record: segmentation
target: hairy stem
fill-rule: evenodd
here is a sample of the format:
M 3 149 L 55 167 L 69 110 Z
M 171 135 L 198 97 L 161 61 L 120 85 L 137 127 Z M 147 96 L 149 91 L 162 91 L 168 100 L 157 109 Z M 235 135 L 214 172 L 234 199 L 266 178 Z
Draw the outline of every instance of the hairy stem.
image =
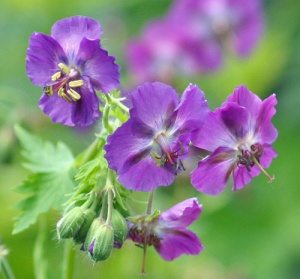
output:
M 62 278 L 65 279 L 73 279 L 74 269 L 75 251 L 74 251 L 72 242 L 70 240 L 66 240 L 65 243 L 64 257 L 63 268 L 63 274 Z

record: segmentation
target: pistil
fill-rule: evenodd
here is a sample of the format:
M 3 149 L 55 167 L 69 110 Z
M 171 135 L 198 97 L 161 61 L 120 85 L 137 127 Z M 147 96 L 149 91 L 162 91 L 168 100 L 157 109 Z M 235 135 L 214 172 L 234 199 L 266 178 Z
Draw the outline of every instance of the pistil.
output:
M 273 176 L 270 176 L 267 172 L 261 165 L 254 155 L 251 156 L 253 157 L 251 157 L 253 161 L 263 173 L 267 176 L 269 180 L 268 181 L 269 183 L 272 182 L 275 178 L 274 174 Z

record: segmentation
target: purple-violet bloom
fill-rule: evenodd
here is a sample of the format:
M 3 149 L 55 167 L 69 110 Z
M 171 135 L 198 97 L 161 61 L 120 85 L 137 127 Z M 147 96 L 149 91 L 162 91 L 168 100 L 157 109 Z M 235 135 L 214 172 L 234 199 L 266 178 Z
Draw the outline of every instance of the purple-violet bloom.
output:
M 153 216 L 145 216 L 129 217 L 129 233 L 128 237 L 142 246 L 146 245 L 149 246 L 153 246 L 162 258 L 167 261 L 171 261 L 177 258 L 183 254 L 192 255 L 198 255 L 204 248 L 197 235 L 185 228 L 198 219 L 198 218 L 202 210 L 202 205 L 199 205 L 197 198 L 191 198 L 177 204 L 169 209 L 161 213 L 156 212 Z
M 211 113 L 204 125 L 199 130 L 192 132 L 192 141 L 195 146 L 212 152 L 208 157 L 199 162 L 198 166 L 192 173 L 191 182 L 196 189 L 204 193 L 212 195 L 217 195 L 224 189 L 231 174 L 233 174 L 233 190 L 241 189 L 252 180 L 252 178 L 258 175 L 262 172 L 268 177 L 270 183 L 274 178 L 266 172 L 265 168 L 269 167 L 273 158 L 277 157 L 277 154 L 271 145 L 276 139 L 278 134 L 277 130 L 271 122 L 272 117 L 276 113 L 275 106 L 277 103 L 275 93 L 263 101 L 256 95 L 247 89 L 245 85 L 236 88 L 233 94 L 231 94 L 222 106 Z
M 203 123 L 209 112 L 208 106 L 203 92 L 195 85 L 190 84 L 184 92 L 180 100 L 177 93 L 171 86 L 158 82 L 146 83 L 130 94 L 133 106 L 130 110 L 130 119 L 121 126 L 111 135 L 107 138 L 107 144 L 104 148 L 106 151 L 106 158 L 110 167 L 117 172 L 119 181 L 128 189 L 139 191 L 150 191 L 160 186 L 166 186 L 171 184 L 178 172 L 185 169 L 182 160 L 187 157 L 191 134 L 191 131 L 200 127 Z
M 99 99 L 94 89 L 107 93 L 119 86 L 119 66 L 114 62 L 115 58 L 108 55 L 107 51 L 101 48 L 99 38 L 102 33 L 102 29 L 98 21 L 82 16 L 73 16 L 56 22 L 53 26 L 51 32 L 51 36 L 41 33 L 33 33 L 29 41 L 29 46 L 27 50 L 26 65 L 27 74 L 33 84 L 44 88 L 42 97 L 39 102 L 40 107 L 46 115 L 50 116 L 54 123 L 59 123 L 70 126 L 87 126 L 92 124 L 99 115 Z
M 184 25 L 187 31 L 190 35 L 190 45 L 194 44 L 194 48 L 198 49 L 198 53 L 211 51 L 212 66 L 218 66 L 217 59 L 221 59 L 223 46 L 241 56 L 245 56 L 249 55 L 260 38 L 263 30 L 263 17 L 261 4 L 261 0 L 176 0 L 172 6 L 168 15 L 169 20 L 179 22 Z

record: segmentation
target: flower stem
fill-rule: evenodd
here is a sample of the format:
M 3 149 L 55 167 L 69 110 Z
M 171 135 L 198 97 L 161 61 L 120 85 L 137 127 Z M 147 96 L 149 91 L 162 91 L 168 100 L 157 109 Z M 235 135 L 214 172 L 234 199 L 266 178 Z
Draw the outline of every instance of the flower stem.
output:
M 65 243 L 64 257 L 63 274 L 63 279 L 73 279 L 74 269 L 75 251 L 74 251 L 72 242 L 68 240 L 66 240 Z
M 5 255 L 7 250 L 5 250 L 3 245 L 1 245 L 0 250 L 0 269 L 3 274 L 5 279 L 15 279 L 15 277 L 6 258 Z
M 273 176 L 270 176 L 267 172 L 261 165 L 255 157 L 256 156 L 252 156 L 251 158 L 253 161 L 263 173 L 267 176 L 269 180 L 268 181 L 269 183 L 273 181 L 275 178 L 274 174 Z
M 148 245 L 147 244 L 147 237 L 144 237 L 143 250 L 143 256 L 142 267 L 141 274 L 146 274 L 145 270 L 147 249 Z M 152 207 L 154 198 L 154 190 L 149 193 L 149 194 L 147 207 L 146 212 L 147 215 L 151 215 L 152 211 Z

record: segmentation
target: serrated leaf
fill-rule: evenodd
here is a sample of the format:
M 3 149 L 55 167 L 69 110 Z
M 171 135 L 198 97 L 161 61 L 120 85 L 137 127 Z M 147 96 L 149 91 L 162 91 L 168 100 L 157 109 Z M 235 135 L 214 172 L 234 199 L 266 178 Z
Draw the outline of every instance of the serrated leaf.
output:
M 16 190 L 22 193 L 28 194 L 30 195 L 15 206 L 23 212 L 17 217 L 13 232 L 15 234 L 20 232 L 29 227 L 30 225 L 35 223 L 39 214 L 47 212 L 52 208 L 56 209 L 60 209 L 67 198 L 66 195 L 71 193 L 74 187 L 74 183 L 71 177 L 71 166 L 74 160 L 71 152 L 64 144 L 60 143 L 55 146 L 48 142 L 44 143 L 41 139 L 31 135 L 19 126 L 15 126 L 15 131 L 23 149 L 22 153 L 26 161 L 25 167 L 32 172 L 24 182 Z

